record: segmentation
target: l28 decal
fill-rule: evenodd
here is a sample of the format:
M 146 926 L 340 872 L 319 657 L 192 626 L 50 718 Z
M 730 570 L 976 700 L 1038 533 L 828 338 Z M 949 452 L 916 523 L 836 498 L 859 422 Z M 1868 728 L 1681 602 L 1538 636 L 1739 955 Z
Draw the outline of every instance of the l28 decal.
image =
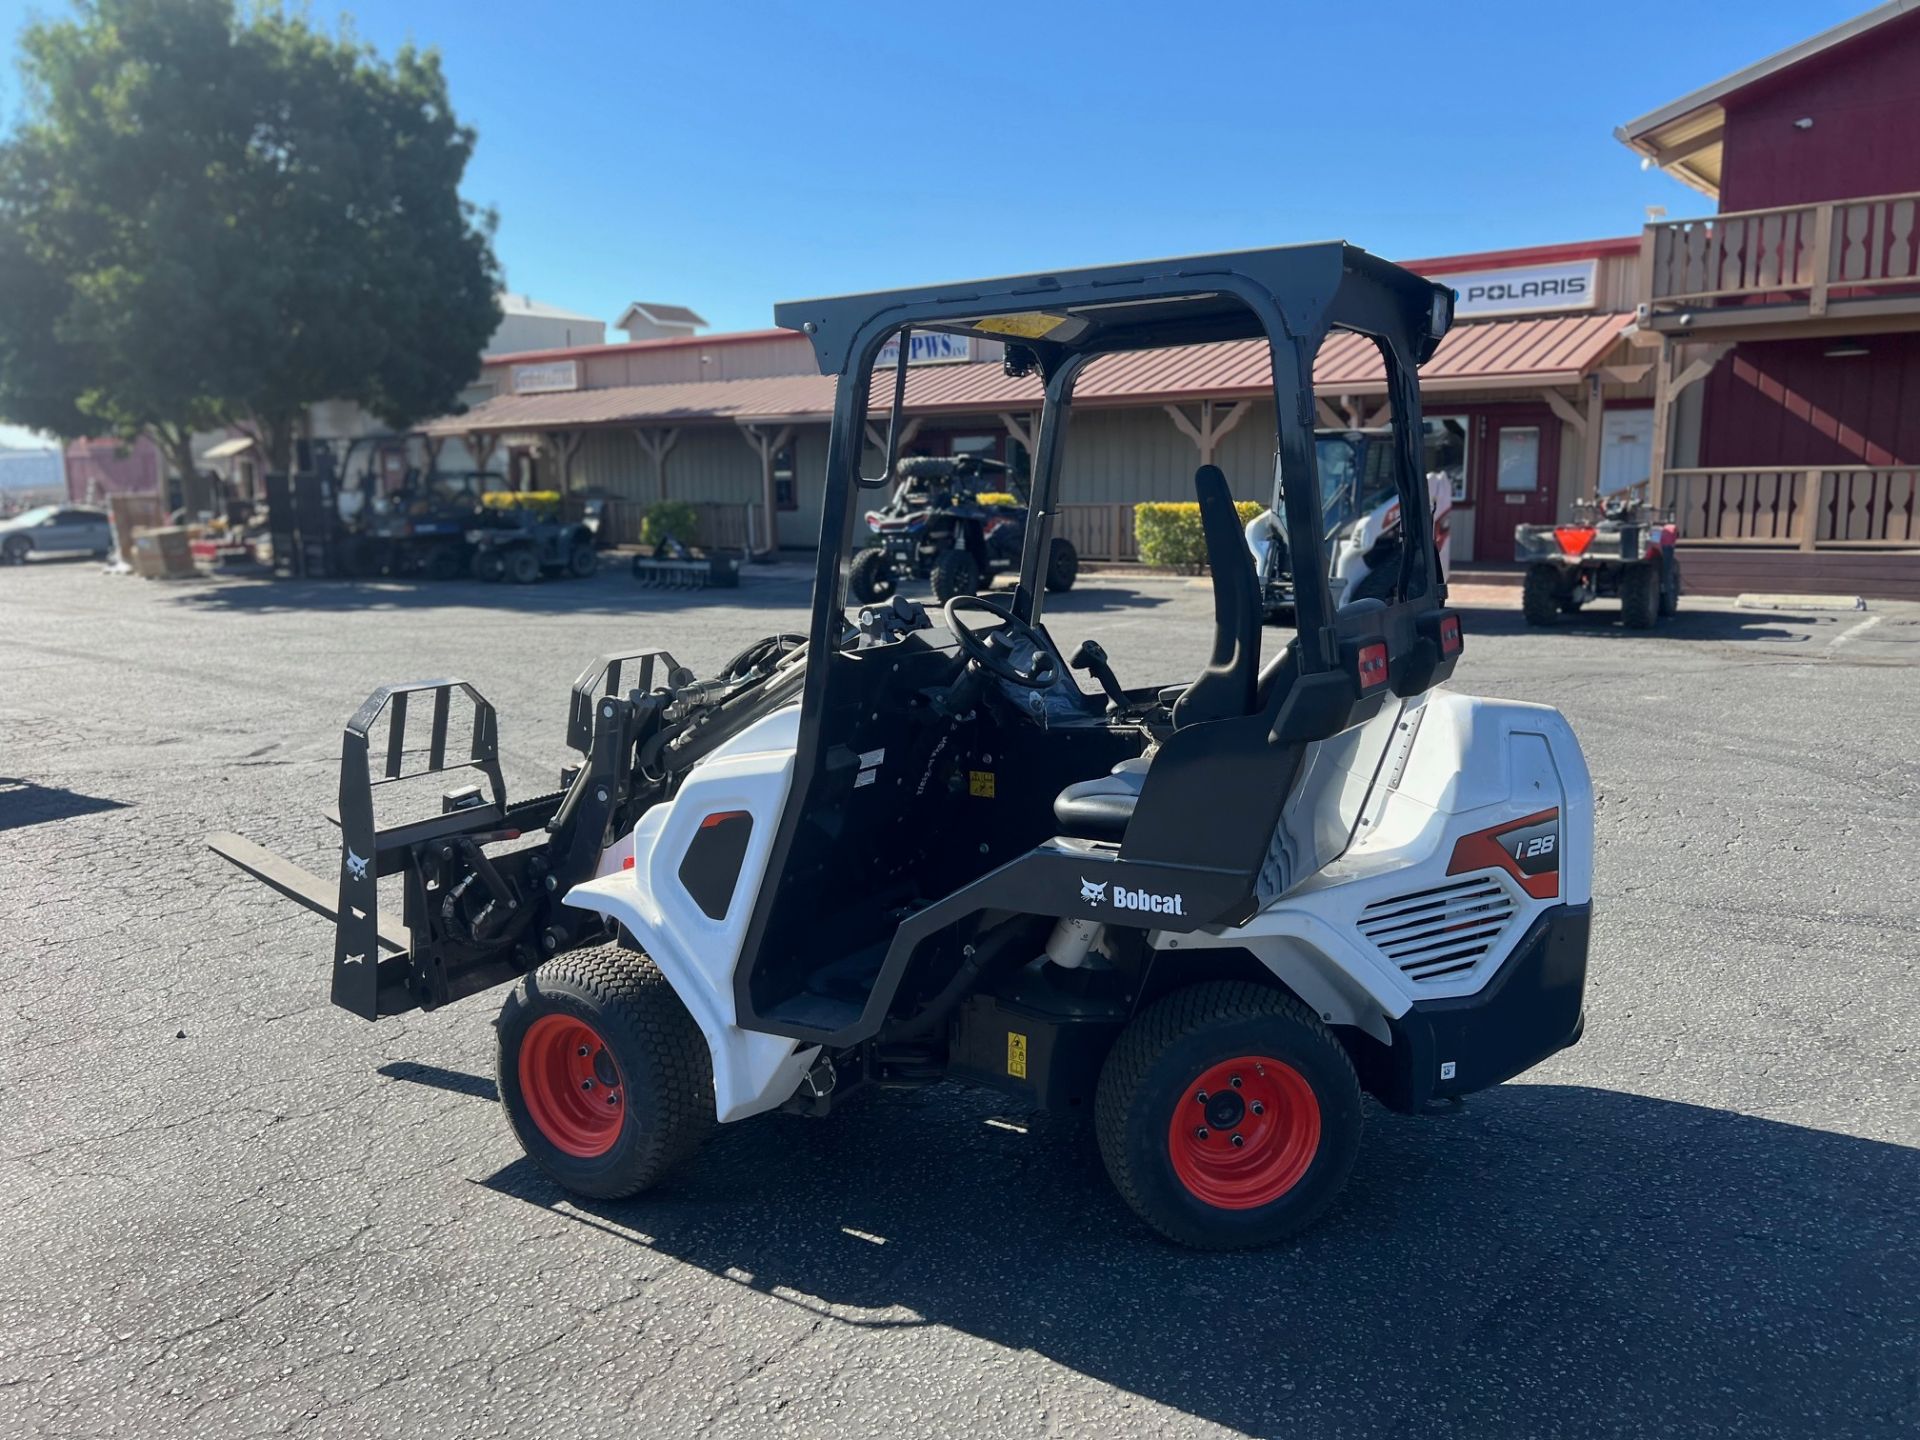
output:
M 1561 832 L 1557 807 L 1465 835 L 1456 841 L 1447 873 L 1451 875 L 1488 868 L 1502 869 L 1513 878 L 1530 897 L 1550 900 L 1560 894 Z

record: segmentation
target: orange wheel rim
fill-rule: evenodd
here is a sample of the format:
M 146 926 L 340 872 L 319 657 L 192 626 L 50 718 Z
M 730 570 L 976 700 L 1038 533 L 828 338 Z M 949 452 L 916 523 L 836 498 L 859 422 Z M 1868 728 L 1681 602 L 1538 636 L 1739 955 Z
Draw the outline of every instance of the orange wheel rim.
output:
M 1267 1056 L 1241 1056 L 1207 1067 L 1176 1099 L 1168 1130 L 1169 1155 L 1175 1175 L 1191 1195 L 1214 1208 L 1240 1210 L 1259 1208 L 1282 1197 L 1302 1180 L 1317 1153 L 1321 1131 L 1320 1107 L 1310 1083 L 1294 1067 Z
M 528 1113 L 544 1138 L 560 1152 L 575 1158 L 592 1159 L 609 1152 L 619 1137 L 626 1110 L 623 1080 L 600 1034 L 584 1021 L 570 1015 L 546 1014 L 533 1022 L 520 1044 L 518 1063 L 518 1082 Z

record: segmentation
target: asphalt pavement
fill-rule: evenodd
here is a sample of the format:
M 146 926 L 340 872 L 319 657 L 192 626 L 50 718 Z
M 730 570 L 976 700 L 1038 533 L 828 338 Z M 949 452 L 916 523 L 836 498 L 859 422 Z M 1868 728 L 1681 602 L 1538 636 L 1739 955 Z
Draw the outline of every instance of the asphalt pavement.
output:
M 1473 594 L 1457 688 L 1556 704 L 1580 734 L 1598 788 L 1596 922 L 1585 1040 L 1527 1075 L 1435 1118 L 1369 1113 L 1360 1165 L 1335 1212 L 1298 1242 L 1260 1254 L 1194 1256 L 1155 1240 L 1110 1191 L 1088 1133 L 952 1086 L 876 1097 L 822 1122 L 772 1116 L 728 1128 L 659 1192 L 619 1205 L 569 1202 L 521 1159 L 493 1095 L 490 997 L 370 1026 L 326 1004 L 329 927 L 220 863 L 201 837 L 231 828 L 329 874 L 340 724 L 377 683 L 458 674 L 496 703 L 510 788 L 552 788 L 572 678 L 599 652 L 662 644 L 698 671 L 805 614 L 802 567 L 754 573 L 738 592 L 645 593 L 622 574 L 529 587 L 256 581 L 145 582 L 74 562 L 0 570 L 0 1390 L 0 1434 L 60 1436 L 1384 1436 L 1912 1436 L 1920 1432 L 1920 982 L 1920 606 L 1795 615 L 1693 601 L 1660 633 L 1625 633 L 1600 609 L 1554 631 L 1527 632 L 1503 593 Z M 1210 594 L 1183 581 L 1090 576 L 1050 611 L 1058 639 L 1100 638 L 1127 684 L 1185 679 L 1208 647 Z

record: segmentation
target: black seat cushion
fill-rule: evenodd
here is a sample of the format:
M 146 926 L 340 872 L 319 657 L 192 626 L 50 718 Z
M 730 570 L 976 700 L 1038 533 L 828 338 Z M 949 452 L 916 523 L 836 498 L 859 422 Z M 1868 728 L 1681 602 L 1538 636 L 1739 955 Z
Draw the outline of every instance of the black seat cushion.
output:
M 1128 764 L 1111 774 L 1069 785 L 1062 790 L 1054 802 L 1054 815 L 1061 834 L 1084 839 L 1121 839 L 1139 801 L 1146 774 L 1145 764 Z

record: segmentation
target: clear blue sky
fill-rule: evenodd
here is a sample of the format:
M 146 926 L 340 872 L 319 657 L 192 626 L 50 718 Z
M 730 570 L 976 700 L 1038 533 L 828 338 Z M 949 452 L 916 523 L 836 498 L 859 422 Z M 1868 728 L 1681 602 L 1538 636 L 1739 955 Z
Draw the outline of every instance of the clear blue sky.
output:
M 1866 9 L 1868 0 L 1744 0 L 1741 5 L 1624 0 L 1599 5 L 1377 3 L 1056 4 L 644 3 L 475 4 L 472 0 L 364 0 L 352 9 L 361 35 L 386 51 L 407 38 L 443 51 L 457 109 L 481 136 L 466 190 L 501 214 L 497 243 L 510 289 L 611 321 L 632 298 L 690 304 L 721 330 L 766 326 L 776 299 L 951 278 L 1335 237 L 1399 259 L 1635 232 L 1651 203 L 1680 216 L 1710 208 L 1703 198 L 1639 162 L 1612 138 L 1612 126 Z M 63 5 L 0 0 L 0 32 L 8 48 L 28 15 L 62 13 Z M 16 113 L 20 86 L 7 67 L 0 114 Z

